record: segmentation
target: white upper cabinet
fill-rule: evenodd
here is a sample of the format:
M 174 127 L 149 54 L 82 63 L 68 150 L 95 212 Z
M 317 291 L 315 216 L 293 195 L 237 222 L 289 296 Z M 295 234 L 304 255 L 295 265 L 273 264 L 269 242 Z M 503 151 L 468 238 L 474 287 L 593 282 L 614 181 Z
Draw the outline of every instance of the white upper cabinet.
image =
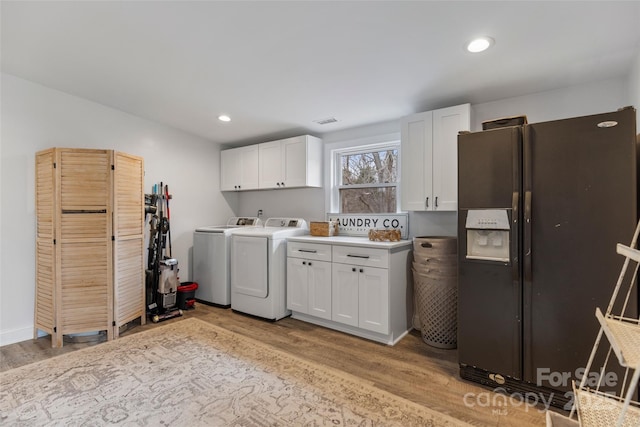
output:
M 405 211 L 457 211 L 457 141 L 458 131 L 470 131 L 470 103 L 412 115 L 401 119 L 401 209 Z
M 401 123 L 401 210 L 406 211 L 415 211 L 426 210 L 433 204 L 432 195 L 432 172 L 431 157 L 433 149 L 432 120 L 433 112 L 425 112 L 402 118 Z
M 320 139 L 307 135 L 265 143 L 259 145 L 260 153 L 259 186 L 262 189 L 306 187 L 322 187 L 322 143 Z
M 322 141 L 312 136 L 304 135 L 296 137 L 243 147 L 221 151 L 221 191 L 236 191 L 262 189 L 271 189 L 305 187 L 322 187 Z
M 249 146 L 231 149 L 221 151 L 221 169 L 220 187 L 221 191 L 231 191 L 254 190 L 259 188 L 258 172 L 259 170 L 259 151 L 257 145 Z

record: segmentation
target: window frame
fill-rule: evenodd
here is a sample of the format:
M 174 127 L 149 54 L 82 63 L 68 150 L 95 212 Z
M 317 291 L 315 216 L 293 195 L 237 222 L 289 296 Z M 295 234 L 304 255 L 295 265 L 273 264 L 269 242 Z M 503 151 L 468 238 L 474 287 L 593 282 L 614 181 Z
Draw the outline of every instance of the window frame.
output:
M 327 176 L 330 177 L 327 194 L 326 205 L 328 213 L 340 213 L 340 189 L 372 188 L 396 187 L 396 209 L 394 213 L 401 213 L 401 165 L 400 161 L 401 155 L 401 146 L 399 133 L 393 134 L 388 134 L 377 137 L 348 141 L 338 144 L 327 145 L 325 153 L 330 160 L 328 163 Z M 342 174 L 341 165 L 341 157 L 346 154 L 352 154 L 376 151 L 383 151 L 389 149 L 398 149 L 397 169 L 396 173 L 398 178 L 395 183 L 361 184 L 341 185 L 341 178 Z

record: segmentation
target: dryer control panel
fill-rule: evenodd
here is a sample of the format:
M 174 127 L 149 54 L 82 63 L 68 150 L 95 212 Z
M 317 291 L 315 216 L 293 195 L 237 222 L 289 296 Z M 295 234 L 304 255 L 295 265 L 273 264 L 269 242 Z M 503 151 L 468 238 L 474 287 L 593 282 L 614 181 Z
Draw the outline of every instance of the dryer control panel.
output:
M 269 218 L 265 223 L 265 227 L 277 227 L 298 228 L 306 228 L 306 220 L 299 218 Z

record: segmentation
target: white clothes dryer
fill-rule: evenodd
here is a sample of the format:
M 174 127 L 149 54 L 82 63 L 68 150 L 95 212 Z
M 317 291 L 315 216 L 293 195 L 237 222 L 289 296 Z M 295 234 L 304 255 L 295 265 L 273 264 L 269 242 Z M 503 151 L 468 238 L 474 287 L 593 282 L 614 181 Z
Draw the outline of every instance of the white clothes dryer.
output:
M 232 310 L 274 321 L 290 315 L 291 311 L 286 308 L 286 237 L 308 235 L 308 227 L 306 221 L 300 218 L 270 218 L 265 221 L 264 227 L 238 230 L 234 231 L 231 237 L 231 306 Z
M 193 248 L 193 281 L 199 284 L 194 296 L 198 302 L 210 305 L 228 308 L 231 304 L 230 276 L 229 272 L 230 264 L 230 235 L 235 230 L 250 227 L 262 227 L 262 220 L 255 217 L 233 217 L 228 220 L 226 225 L 200 227 L 195 230 Z

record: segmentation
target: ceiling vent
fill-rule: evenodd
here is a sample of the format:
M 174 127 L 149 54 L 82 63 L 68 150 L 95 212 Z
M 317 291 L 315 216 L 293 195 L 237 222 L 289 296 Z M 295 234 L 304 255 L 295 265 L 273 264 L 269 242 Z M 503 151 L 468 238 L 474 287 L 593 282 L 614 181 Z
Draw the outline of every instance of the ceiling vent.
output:
M 323 125 L 331 123 L 334 123 L 338 121 L 337 119 L 333 117 L 323 119 L 315 120 L 313 121 L 318 124 Z

